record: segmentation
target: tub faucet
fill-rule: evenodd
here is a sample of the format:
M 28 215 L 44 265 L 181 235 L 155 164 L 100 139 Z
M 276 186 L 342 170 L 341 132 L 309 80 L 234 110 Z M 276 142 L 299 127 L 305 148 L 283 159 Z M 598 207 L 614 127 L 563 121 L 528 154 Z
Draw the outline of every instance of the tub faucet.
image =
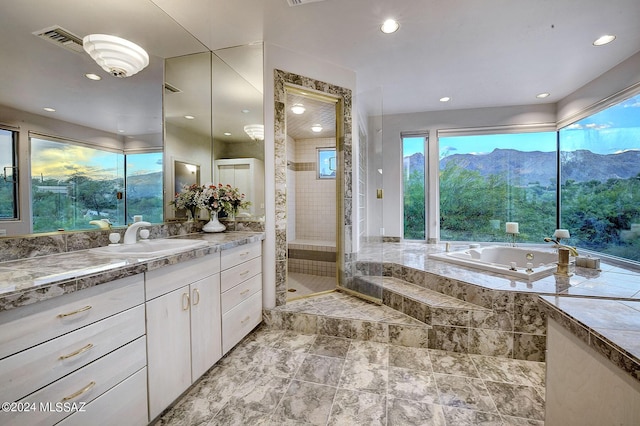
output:
M 571 246 L 565 245 L 561 243 L 559 237 L 558 239 L 554 239 L 549 237 L 545 237 L 544 240 L 546 242 L 551 242 L 555 243 L 556 247 L 560 248 L 564 248 L 568 249 L 571 255 L 571 256 L 575 257 L 579 256 L 576 248 Z
M 140 222 L 135 222 L 130 225 L 127 229 L 124 236 L 123 244 L 127 245 L 128 244 L 135 244 L 137 241 L 137 230 L 142 227 L 147 226 L 151 226 L 151 223 L 144 221 L 138 221 Z

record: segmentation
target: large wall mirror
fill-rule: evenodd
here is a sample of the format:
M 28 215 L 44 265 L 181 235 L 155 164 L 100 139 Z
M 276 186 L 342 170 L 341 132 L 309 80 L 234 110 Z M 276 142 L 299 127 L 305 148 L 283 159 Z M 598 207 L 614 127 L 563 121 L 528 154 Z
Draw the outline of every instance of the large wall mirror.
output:
M 81 204 L 73 193 L 83 184 L 93 183 L 101 189 L 107 186 L 98 180 L 103 172 L 84 157 L 80 150 L 66 149 L 64 161 L 60 150 L 44 149 L 39 164 L 65 164 L 56 172 L 31 163 L 31 139 L 36 138 L 47 141 L 42 147 L 50 148 L 60 144 L 117 154 L 136 161 L 114 160 L 114 169 L 139 185 L 136 190 L 141 194 L 160 188 L 164 196 L 153 206 L 163 213 L 146 215 L 149 203 L 140 201 L 129 215 L 138 214 L 151 218 L 171 219 L 176 215 L 169 205 L 174 195 L 176 162 L 198 165 L 201 183 L 215 180 L 213 162 L 219 158 L 245 157 L 261 158 L 264 151 L 260 144 L 232 128 L 228 132 L 243 140 L 216 136 L 217 130 L 224 132 L 226 115 L 236 111 L 236 105 L 216 98 L 222 93 L 232 99 L 240 98 L 246 94 L 222 79 L 233 75 L 233 81 L 243 81 L 252 93 L 245 106 L 237 110 L 237 116 L 262 124 L 262 45 L 244 46 L 214 54 L 151 1 L 113 0 L 105 3 L 74 0 L 46 3 L 36 0 L 23 0 L 0 7 L 4 23 L 0 28 L 3 65 L 0 69 L 0 126 L 10 146 L 10 136 L 15 135 L 15 155 L 1 155 L 2 167 L 17 166 L 18 190 L 14 199 L 19 218 L 0 217 L 0 226 L 9 236 L 31 233 L 35 214 L 31 194 L 38 190 L 54 206 L 65 200 L 76 208 Z M 117 79 L 101 69 L 82 49 L 80 40 L 86 35 L 97 33 L 114 35 L 137 43 L 149 53 L 150 63 L 145 69 L 130 77 Z M 115 177 L 109 184 L 109 204 L 93 208 L 84 206 L 64 223 L 84 223 L 123 211 L 127 198 Z M 124 225 L 130 221 L 123 214 L 115 225 Z M 100 80 L 90 80 L 86 74 L 96 74 Z M 73 170 L 75 183 L 65 170 Z M 51 215 L 42 222 L 51 222 L 56 215 Z M 247 70 L 258 62 L 259 70 Z M 224 65 L 226 72 L 215 72 Z M 248 117 L 259 110 L 259 117 Z

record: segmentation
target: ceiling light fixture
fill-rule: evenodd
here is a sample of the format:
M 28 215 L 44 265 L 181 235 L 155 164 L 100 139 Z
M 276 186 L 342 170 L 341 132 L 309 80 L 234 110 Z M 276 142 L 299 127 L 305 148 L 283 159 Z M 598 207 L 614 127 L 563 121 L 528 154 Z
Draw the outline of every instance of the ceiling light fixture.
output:
M 536 95 L 536 98 L 541 99 L 547 98 L 549 95 L 550 97 L 550 93 L 544 92 L 545 93 L 540 93 Z
M 441 98 L 438 100 L 441 102 L 447 102 L 451 100 L 451 98 L 446 96 Z
M 250 112 L 250 110 L 248 109 L 243 109 L 242 108 L 241 113 L 246 114 Z
M 84 49 L 102 68 L 113 76 L 121 78 L 132 76 L 146 67 L 149 63 L 149 57 L 146 51 L 136 44 L 124 39 L 115 36 L 102 34 L 92 34 L 83 37 L 83 45 Z
M 616 36 L 612 35 L 604 35 L 596 39 L 592 44 L 595 46 L 601 46 L 610 43 L 616 39 Z
M 190 120 L 196 119 L 195 118 L 195 117 L 191 115 L 185 115 L 184 118 Z
M 85 76 L 87 78 L 94 81 L 98 81 L 102 79 L 103 78 L 98 75 L 93 73 L 86 73 Z
M 298 115 L 303 114 L 306 110 L 303 104 L 298 103 L 296 104 L 295 104 L 290 108 L 293 113 Z
M 389 19 L 385 20 L 381 27 L 381 31 L 386 34 L 390 34 L 396 32 L 399 28 L 399 23 L 394 19 Z
M 322 131 L 323 129 L 321 125 L 319 124 L 314 124 L 313 126 L 312 124 L 311 130 L 316 133 L 318 133 Z
M 43 109 L 48 112 L 55 112 L 56 110 L 55 108 L 49 107 L 44 107 Z
M 224 132 L 223 134 L 226 136 L 231 136 L 231 133 L 229 132 Z
M 248 125 L 244 126 L 244 130 L 247 134 L 253 140 L 261 141 L 264 140 L 264 126 L 261 124 L 250 124 L 252 125 Z

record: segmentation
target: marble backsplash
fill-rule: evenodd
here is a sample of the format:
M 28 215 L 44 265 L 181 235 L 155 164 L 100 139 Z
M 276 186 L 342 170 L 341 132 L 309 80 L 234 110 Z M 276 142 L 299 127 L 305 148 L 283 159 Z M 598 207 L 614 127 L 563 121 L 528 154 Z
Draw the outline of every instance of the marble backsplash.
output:
M 119 232 L 122 240 L 126 227 L 109 230 L 93 230 L 56 232 L 0 238 L 0 262 L 64 253 L 104 246 L 110 243 L 108 236 L 112 232 Z M 149 227 L 150 233 L 149 239 L 164 238 L 189 234 L 201 231 L 204 221 L 194 222 L 168 222 L 160 224 L 155 224 Z M 228 231 L 264 232 L 264 221 L 245 221 L 241 220 L 231 221 L 220 220 L 226 225 Z

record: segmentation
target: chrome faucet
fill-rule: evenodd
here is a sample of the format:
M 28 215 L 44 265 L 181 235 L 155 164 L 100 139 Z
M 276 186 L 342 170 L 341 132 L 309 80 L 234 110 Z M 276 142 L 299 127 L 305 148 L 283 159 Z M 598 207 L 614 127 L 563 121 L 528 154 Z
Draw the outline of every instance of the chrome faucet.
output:
M 560 238 L 556 239 L 551 238 L 549 237 L 545 237 L 544 240 L 546 242 L 551 242 L 555 243 L 556 247 L 560 248 L 560 247 L 568 249 L 571 255 L 571 256 L 576 257 L 578 256 L 578 252 L 576 248 L 571 246 L 565 245 L 560 242 Z
M 123 244 L 127 245 L 128 244 L 135 244 L 137 241 L 137 230 L 142 227 L 147 226 L 151 226 L 151 223 L 144 221 L 138 221 L 140 222 L 135 222 L 130 225 L 127 229 L 124 235 Z

